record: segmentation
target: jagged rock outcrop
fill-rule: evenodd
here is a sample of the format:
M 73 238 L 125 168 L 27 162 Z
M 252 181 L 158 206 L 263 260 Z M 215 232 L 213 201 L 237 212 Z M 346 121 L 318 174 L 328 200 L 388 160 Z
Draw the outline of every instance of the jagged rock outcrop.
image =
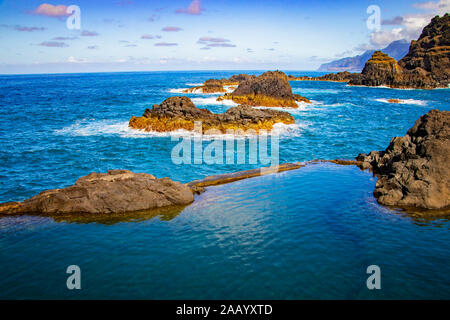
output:
M 106 173 L 92 173 L 78 179 L 74 185 L 62 189 L 46 190 L 33 197 L 22 202 L 11 202 L 0 204 L 0 214 L 38 214 L 49 215 L 86 213 L 91 214 L 125 213 L 164 207 L 186 205 L 191 203 L 194 199 L 192 191 L 188 186 L 167 178 L 156 179 L 153 175 L 142 173 L 136 173 L 126 170 L 110 170 Z
M 379 86 L 388 86 L 394 88 L 419 88 L 424 89 L 443 88 L 447 88 L 450 83 L 449 77 L 450 71 L 450 16 L 446 14 L 442 17 L 436 16 L 423 30 L 421 35 L 417 41 L 412 41 L 408 54 L 397 63 L 394 59 L 379 51 L 375 52 L 372 57 L 366 64 L 360 76 L 353 79 L 348 83 L 352 85 Z
M 366 63 L 362 72 L 360 76 L 355 78 L 350 81 L 350 84 L 356 85 L 375 86 L 393 86 L 398 80 L 401 77 L 402 71 L 396 60 L 390 57 L 386 54 L 380 51 L 375 51 L 370 59 Z
M 246 80 L 240 82 L 238 87 L 231 93 L 218 98 L 218 100 L 229 99 L 237 103 L 254 106 L 281 107 L 287 107 L 298 108 L 296 101 L 310 102 L 309 100 L 299 95 L 294 95 L 287 76 L 283 72 L 277 71 L 268 71 L 257 77 L 250 77 Z
M 246 105 L 240 105 L 229 109 L 224 113 L 220 114 L 216 114 L 206 109 L 197 108 L 188 97 L 170 97 L 164 101 L 161 105 L 154 105 L 152 109 L 146 109 L 143 117 L 132 117 L 128 123 L 131 128 L 149 131 L 167 132 L 182 129 L 191 131 L 195 129 L 195 121 L 201 121 L 203 132 L 213 129 L 225 133 L 229 130 L 247 130 L 251 129 L 256 131 L 263 130 L 271 131 L 275 123 L 293 124 L 296 120 L 287 112 L 263 109 L 256 109 Z
M 380 204 L 397 207 L 431 209 L 440 209 L 449 208 L 450 204 L 450 111 L 431 110 L 417 120 L 414 126 L 409 130 L 405 136 L 393 138 L 385 151 L 373 151 L 368 154 L 360 154 L 356 159 L 362 162 L 361 169 L 371 169 L 378 178 L 375 189 L 374 194 Z
M 448 13 L 441 17 L 435 16 L 423 30 L 417 41 L 412 41 L 410 47 L 408 54 L 399 61 L 399 65 L 407 72 L 413 74 L 425 75 L 431 77 L 435 82 L 437 87 L 447 87 L 450 82 L 450 17 Z

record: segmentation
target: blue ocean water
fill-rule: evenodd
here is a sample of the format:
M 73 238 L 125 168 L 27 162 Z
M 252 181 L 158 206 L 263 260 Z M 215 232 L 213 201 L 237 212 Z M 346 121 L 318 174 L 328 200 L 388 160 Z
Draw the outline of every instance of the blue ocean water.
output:
M 0 218 L 0 298 L 256 298 L 292 299 L 313 298 L 450 298 L 450 245 L 449 220 L 445 218 L 423 219 L 379 206 L 371 195 L 376 181 L 371 175 L 356 168 L 322 164 L 276 175 L 261 177 L 210 188 L 189 207 L 157 216 L 119 217 L 97 221 L 25 216 Z M 261 164 L 174 164 L 170 157 L 172 148 L 179 142 L 168 136 L 141 133 L 127 128 L 129 117 L 143 113 L 146 108 L 171 96 L 180 95 L 179 90 L 211 78 L 227 77 L 237 73 L 261 73 L 249 71 L 161 72 L 0 76 L 0 202 L 24 200 L 46 189 L 72 185 L 76 179 L 93 171 L 100 172 L 120 168 L 186 182 L 209 175 L 248 169 Z M 293 91 L 314 101 L 291 111 L 297 124 L 281 131 L 279 151 L 280 162 L 304 161 L 313 159 L 354 158 L 358 153 L 384 149 L 393 136 L 404 135 L 419 117 L 431 109 L 450 110 L 450 90 L 398 90 L 383 88 L 348 87 L 344 83 L 292 81 Z M 82 291 L 67 291 L 65 269 L 72 264 L 82 267 Z M 382 271 L 382 290 L 372 291 L 366 288 L 366 267 L 372 264 L 379 265 Z M 231 105 L 216 102 L 214 95 L 189 95 L 196 105 L 223 113 Z M 285 71 L 294 75 L 318 75 L 323 73 Z M 386 103 L 389 98 L 402 99 L 402 104 Z

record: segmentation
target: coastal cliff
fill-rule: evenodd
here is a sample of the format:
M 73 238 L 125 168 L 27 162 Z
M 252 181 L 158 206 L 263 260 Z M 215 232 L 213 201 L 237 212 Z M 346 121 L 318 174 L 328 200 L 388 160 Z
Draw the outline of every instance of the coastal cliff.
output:
M 422 89 L 447 88 L 450 83 L 449 79 L 450 69 L 450 16 L 447 14 L 441 17 L 437 16 L 433 18 L 429 24 L 423 29 L 422 33 L 417 41 L 412 41 L 408 54 L 397 63 L 394 59 L 378 51 L 373 54 L 371 59 L 366 64 L 360 76 L 350 80 L 349 85 L 382 86 L 388 86 L 394 88 L 417 88 Z
M 283 72 L 277 71 L 268 71 L 257 77 L 249 77 L 245 80 L 240 82 L 238 87 L 231 93 L 218 98 L 218 100 L 228 99 L 240 104 L 255 106 L 278 107 L 283 107 L 298 108 L 296 101 L 299 101 L 309 103 L 310 101 L 306 98 L 299 95 L 293 94 L 288 77 Z
M 399 65 L 408 73 L 422 75 L 429 77 L 434 81 L 436 87 L 448 87 L 450 80 L 450 17 L 448 13 L 441 17 L 435 16 L 423 30 L 417 41 L 412 41 L 410 47 L 408 54 L 399 61 Z
M 360 166 L 364 169 L 370 169 L 378 179 L 375 189 L 374 194 L 380 204 L 405 208 L 412 207 L 426 209 L 441 209 L 450 207 L 450 111 L 431 110 L 417 120 L 414 126 L 402 137 L 394 137 L 385 151 L 373 151 L 368 154 L 360 154 L 356 159 L 361 162 Z
M 446 88 L 450 85 L 450 17 L 448 13 L 441 17 L 435 16 L 431 21 L 423 30 L 418 40 L 412 41 L 407 54 L 401 59 L 398 62 L 387 54 L 380 51 L 374 51 L 370 58 L 365 64 L 361 73 L 352 73 L 346 72 L 332 73 L 317 77 L 296 77 L 290 76 L 288 80 L 327 81 L 346 82 L 350 85 L 375 86 L 384 86 L 395 88 L 407 89 L 412 88 L 423 89 Z
M 291 124 L 295 123 L 294 117 L 288 113 L 274 110 L 256 109 L 246 105 L 240 105 L 229 109 L 224 113 L 220 114 L 216 114 L 206 109 L 197 108 L 191 100 L 187 97 L 170 97 L 159 105 L 154 105 L 152 109 L 146 109 L 142 117 L 132 117 L 129 122 L 129 127 L 149 131 L 166 132 L 181 129 L 190 131 L 194 130 L 194 122 L 201 121 L 203 132 L 213 129 L 225 133 L 229 130 L 254 130 L 257 134 L 261 130 L 265 130 L 269 131 L 273 129 L 273 125 L 277 123 Z

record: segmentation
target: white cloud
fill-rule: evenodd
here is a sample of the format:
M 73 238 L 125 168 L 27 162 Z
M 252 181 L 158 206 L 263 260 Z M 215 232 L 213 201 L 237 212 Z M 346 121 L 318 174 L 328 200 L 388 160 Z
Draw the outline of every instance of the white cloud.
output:
M 396 19 L 399 23 L 400 27 L 397 28 L 381 30 L 370 34 L 370 41 L 372 46 L 376 48 L 381 48 L 396 40 L 405 39 L 408 41 L 418 38 L 422 30 L 430 21 L 435 15 L 442 15 L 450 11 L 450 0 L 440 0 L 436 2 L 431 1 L 422 3 L 417 3 L 412 6 L 428 12 L 417 14 L 408 14 L 401 17 L 399 15 Z
M 370 36 L 370 40 L 373 45 L 377 47 L 384 47 L 388 45 L 390 43 L 397 40 L 403 39 L 404 37 L 402 33 L 402 28 L 395 28 L 389 31 L 385 31 L 373 32 Z
M 89 62 L 85 59 L 83 59 L 72 57 L 74 56 L 70 56 L 67 58 L 67 62 L 72 63 L 84 63 Z

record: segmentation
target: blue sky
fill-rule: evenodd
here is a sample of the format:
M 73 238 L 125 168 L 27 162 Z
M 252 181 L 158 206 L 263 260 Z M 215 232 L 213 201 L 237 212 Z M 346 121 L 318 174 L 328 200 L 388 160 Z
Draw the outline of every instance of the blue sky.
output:
M 275 1 L 269 0 L 247 1 L 217 0 L 173 0 L 167 1 L 133 0 L 92 1 L 82 0 L 57 0 L 53 2 L 34 1 L 0 0 L 0 73 L 37 73 L 170 70 L 249 69 L 271 69 L 314 70 L 322 63 L 345 56 L 359 54 L 365 49 L 383 47 L 390 42 L 401 38 L 414 39 L 433 15 L 448 11 L 450 0 L 422 1 L 306 1 Z M 71 30 L 66 27 L 66 6 L 77 5 L 81 12 L 81 30 Z M 369 5 L 378 5 L 381 13 L 381 29 L 377 31 L 367 29 L 366 21 L 369 16 L 366 11 Z

